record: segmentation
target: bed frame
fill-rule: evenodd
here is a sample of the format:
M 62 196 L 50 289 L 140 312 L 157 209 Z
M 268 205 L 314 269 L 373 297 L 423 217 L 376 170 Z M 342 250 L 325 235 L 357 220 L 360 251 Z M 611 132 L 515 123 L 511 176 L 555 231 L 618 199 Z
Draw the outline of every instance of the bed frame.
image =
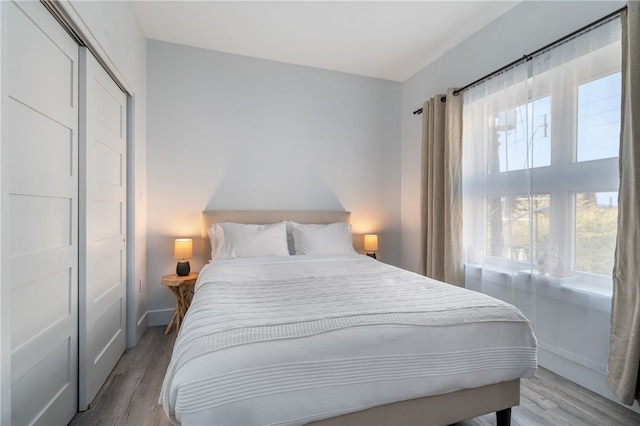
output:
M 393 403 L 369 408 L 364 410 L 319 421 L 310 423 L 317 426 L 398 425 L 449 425 L 460 421 L 495 412 L 498 426 L 510 426 L 511 408 L 520 404 L 520 379 L 510 381 L 494 384 L 477 388 L 463 389 L 455 392 Z M 211 248 L 207 232 L 212 223 L 227 222 L 250 224 L 265 224 L 288 220 L 303 223 L 325 224 L 337 222 L 351 222 L 351 212 L 339 211 L 204 211 L 202 217 L 203 255 L 205 264 L 210 260 Z

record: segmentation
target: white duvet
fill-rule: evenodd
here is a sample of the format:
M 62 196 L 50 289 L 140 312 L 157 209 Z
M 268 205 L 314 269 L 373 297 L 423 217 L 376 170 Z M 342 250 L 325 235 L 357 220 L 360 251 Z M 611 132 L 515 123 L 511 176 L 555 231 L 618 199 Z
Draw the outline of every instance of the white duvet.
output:
M 534 375 L 537 366 L 536 341 L 529 322 L 515 307 L 485 295 L 452 286 L 361 256 L 355 255 L 338 257 L 292 256 L 212 262 L 200 272 L 193 301 L 177 338 L 159 400 L 174 423 L 210 425 L 302 424 L 392 402 L 445 393 Z

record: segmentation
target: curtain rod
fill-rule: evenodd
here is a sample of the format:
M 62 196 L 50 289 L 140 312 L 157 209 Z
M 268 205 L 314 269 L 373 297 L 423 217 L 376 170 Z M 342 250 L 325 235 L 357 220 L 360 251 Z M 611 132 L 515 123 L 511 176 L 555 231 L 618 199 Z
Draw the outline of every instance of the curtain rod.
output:
M 469 88 L 495 75 L 520 63 L 529 61 L 536 55 L 550 48 L 560 44 L 591 28 L 596 26 L 619 14 L 625 10 L 627 6 L 625 6 L 578 29 L 524 56 L 466 85 L 461 88 L 454 91 L 453 94 L 455 96 Z M 423 109 L 419 108 L 413 112 L 414 115 L 418 115 L 422 113 Z

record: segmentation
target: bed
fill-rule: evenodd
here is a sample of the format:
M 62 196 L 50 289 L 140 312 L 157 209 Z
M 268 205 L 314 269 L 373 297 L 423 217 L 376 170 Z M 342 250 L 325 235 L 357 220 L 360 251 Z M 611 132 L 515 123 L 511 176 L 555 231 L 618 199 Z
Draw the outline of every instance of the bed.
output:
M 481 294 L 443 284 L 357 254 L 345 247 L 344 235 L 350 221 L 349 212 L 304 212 L 208 211 L 203 213 L 203 252 L 207 258 L 216 257 L 200 273 L 191 305 L 177 339 L 159 400 L 174 424 L 369 425 L 446 425 L 495 411 L 498 425 L 510 424 L 510 408 L 519 404 L 520 378 L 532 378 L 537 367 L 537 343 L 530 324 L 515 307 Z M 246 224 L 260 228 L 260 234 L 249 233 L 256 246 L 233 254 L 218 251 L 225 243 L 221 238 L 239 238 L 234 232 L 245 232 L 241 225 L 230 225 L 221 232 L 217 224 Z M 288 240 L 275 246 L 262 240 L 263 230 L 280 236 L 285 225 Z

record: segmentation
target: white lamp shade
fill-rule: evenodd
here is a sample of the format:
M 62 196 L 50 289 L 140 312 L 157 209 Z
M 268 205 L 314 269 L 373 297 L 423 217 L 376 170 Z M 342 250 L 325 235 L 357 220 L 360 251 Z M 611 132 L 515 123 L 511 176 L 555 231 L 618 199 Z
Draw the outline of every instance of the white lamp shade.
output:
M 193 248 L 192 239 L 176 239 L 174 246 L 174 258 L 183 260 L 192 258 L 193 253 Z
M 364 250 L 368 252 L 373 252 L 378 250 L 378 236 L 376 235 L 364 235 Z

